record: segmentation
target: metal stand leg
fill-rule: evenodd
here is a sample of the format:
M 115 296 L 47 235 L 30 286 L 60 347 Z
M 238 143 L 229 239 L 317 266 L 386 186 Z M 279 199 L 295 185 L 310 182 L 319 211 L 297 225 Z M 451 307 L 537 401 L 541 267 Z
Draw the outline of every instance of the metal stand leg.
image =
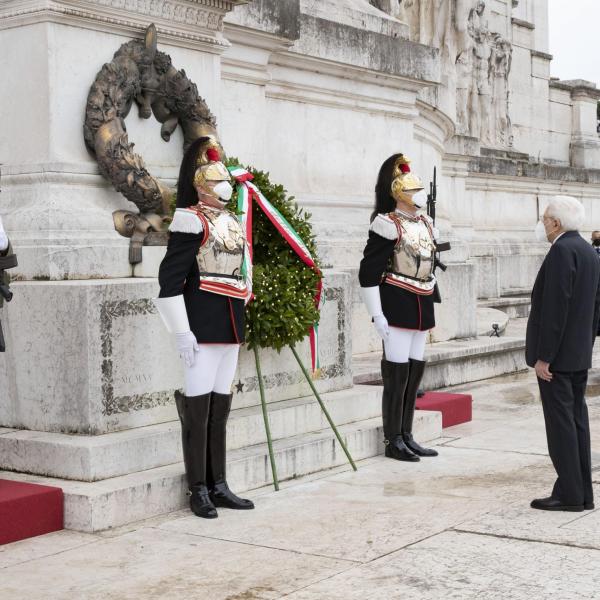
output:
M 261 401 L 264 422 L 272 472 L 273 476 L 273 482 L 275 490 L 279 491 L 279 484 L 275 459 L 273 449 L 269 422 L 267 410 L 267 406 L 265 397 L 263 380 L 261 370 L 259 356 L 257 347 L 254 347 L 254 353 L 257 373 L 259 385 Z
M 289 346 L 296 359 L 312 391 L 315 396 L 337 439 L 354 471 L 358 470 L 345 444 L 340 435 L 338 430 L 313 383 L 312 379 L 307 371 L 298 354 L 294 346 Z

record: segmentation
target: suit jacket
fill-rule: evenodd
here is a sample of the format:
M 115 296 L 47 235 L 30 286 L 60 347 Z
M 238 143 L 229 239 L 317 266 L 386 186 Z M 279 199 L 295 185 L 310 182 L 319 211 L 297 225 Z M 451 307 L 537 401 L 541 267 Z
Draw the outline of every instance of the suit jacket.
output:
M 591 365 L 592 353 L 600 312 L 600 262 L 595 251 L 576 231 L 568 231 L 555 241 L 542 264 L 534 285 L 531 297 L 531 310 L 528 321 L 526 339 L 526 362 L 532 368 L 538 359 L 550 363 L 550 370 L 560 372 L 571 372 L 589 369 Z

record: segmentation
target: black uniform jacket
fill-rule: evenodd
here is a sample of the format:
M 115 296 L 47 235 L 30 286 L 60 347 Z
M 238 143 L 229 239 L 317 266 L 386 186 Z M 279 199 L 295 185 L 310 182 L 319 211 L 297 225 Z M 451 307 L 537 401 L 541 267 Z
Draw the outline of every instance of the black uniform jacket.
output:
M 397 233 L 394 226 L 389 235 L 394 239 L 389 239 L 371 229 L 360 265 L 359 274 L 359 282 L 361 287 L 368 287 L 379 286 L 383 313 L 387 320 L 389 325 L 405 329 L 424 331 L 431 329 L 435 326 L 434 307 L 434 300 L 433 295 L 419 295 L 394 285 L 382 282 L 397 240 Z
M 4 251 L 0 251 L 0 282 L 8 286 L 10 282 L 9 269 L 17 266 L 16 257 L 14 254 L 12 247 L 9 240 L 8 248 Z M 0 293 L 0 308 L 2 308 L 4 300 L 3 296 Z
M 183 294 L 191 330 L 196 337 L 198 343 L 244 343 L 244 328 L 245 304 L 243 299 L 232 298 L 205 291 L 200 289 L 199 269 L 196 258 L 202 239 L 202 233 L 193 233 L 171 232 L 166 253 L 159 270 L 160 297 L 170 297 Z
M 527 326 L 526 343 L 526 362 L 532 368 L 538 359 L 550 363 L 550 370 L 558 372 L 574 372 L 591 368 L 592 351 L 598 324 L 600 301 L 600 262 L 593 248 L 575 231 L 569 231 L 560 236 L 553 244 L 540 269 L 533 288 L 531 310 Z

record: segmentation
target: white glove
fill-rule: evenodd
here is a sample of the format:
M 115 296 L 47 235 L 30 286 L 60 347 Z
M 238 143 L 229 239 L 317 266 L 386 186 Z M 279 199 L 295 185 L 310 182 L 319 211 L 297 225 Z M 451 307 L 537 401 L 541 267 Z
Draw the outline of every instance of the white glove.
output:
M 361 295 L 369 314 L 372 318 L 376 329 L 381 338 L 385 341 L 389 338 L 389 326 L 386 318 L 383 314 L 380 295 L 379 286 L 373 286 L 371 287 L 361 287 Z
M 195 353 L 199 351 L 199 347 L 196 339 L 194 335 L 190 330 L 186 332 L 176 334 L 176 343 L 179 354 L 187 367 L 192 367 L 196 361 Z
M 0 218 L 0 252 L 7 250 L 8 246 L 8 238 L 4 229 L 3 226 L 1 216 Z
M 383 314 L 373 318 L 374 325 L 377 332 L 383 341 L 387 341 L 389 337 L 389 326 L 386 318 Z

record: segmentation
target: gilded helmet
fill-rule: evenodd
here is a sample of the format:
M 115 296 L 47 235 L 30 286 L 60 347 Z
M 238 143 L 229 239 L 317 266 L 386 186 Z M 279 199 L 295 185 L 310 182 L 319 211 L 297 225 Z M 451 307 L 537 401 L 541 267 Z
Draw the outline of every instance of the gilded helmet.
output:
M 396 160 L 392 174 L 391 194 L 394 199 L 402 199 L 406 192 L 413 191 L 419 191 L 424 189 L 422 183 L 417 175 L 411 172 L 409 165 L 410 161 L 405 155 L 400 155 Z
M 200 188 L 205 192 L 218 198 L 213 189 L 206 185 L 207 182 L 230 182 L 231 178 L 230 174 L 226 167 L 221 160 L 222 149 L 217 139 L 213 136 L 207 136 L 206 141 L 200 149 L 196 162 L 197 166 L 194 177 L 194 186 Z

